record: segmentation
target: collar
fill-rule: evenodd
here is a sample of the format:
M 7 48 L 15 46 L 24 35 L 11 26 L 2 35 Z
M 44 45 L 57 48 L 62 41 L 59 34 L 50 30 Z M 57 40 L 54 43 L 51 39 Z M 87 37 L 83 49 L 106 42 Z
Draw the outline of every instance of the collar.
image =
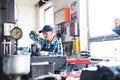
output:
M 50 43 L 54 45 L 55 44 L 56 44 L 57 39 L 54 35 L 52 42 Z

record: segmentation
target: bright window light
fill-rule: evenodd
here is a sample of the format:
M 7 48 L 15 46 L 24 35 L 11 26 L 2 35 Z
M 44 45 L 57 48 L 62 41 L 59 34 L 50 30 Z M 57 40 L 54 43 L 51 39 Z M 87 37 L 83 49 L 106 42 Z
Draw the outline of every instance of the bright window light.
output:
M 116 18 L 120 18 L 120 9 L 119 11 L 120 4 L 119 6 L 120 0 L 90 0 L 89 3 L 89 8 L 88 6 L 89 10 L 89 21 L 90 33 L 90 37 L 98 36 L 102 35 L 113 34 L 112 28 L 113 29 L 114 27 L 114 19 Z

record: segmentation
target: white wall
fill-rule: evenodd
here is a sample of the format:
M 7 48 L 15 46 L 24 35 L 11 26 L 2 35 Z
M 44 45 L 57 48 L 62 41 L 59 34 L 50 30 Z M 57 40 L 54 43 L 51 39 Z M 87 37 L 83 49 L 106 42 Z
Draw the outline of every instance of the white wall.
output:
M 16 13 L 16 19 L 18 19 L 18 27 L 20 27 L 23 31 L 23 37 L 19 40 L 18 41 L 18 46 L 22 46 L 20 47 L 26 46 L 24 47 L 29 46 L 30 46 L 31 42 L 32 44 L 33 42 L 29 37 L 29 33 L 30 31 L 35 29 L 36 23 L 35 25 L 36 22 L 35 15 L 36 17 L 35 12 L 35 5 L 28 3 L 24 3 L 20 1 L 22 0 L 16 0 L 15 4 L 16 8 L 15 12 L 16 10 L 15 15 Z
M 88 16 L 87 9 L 87 1 L 89 0 L 79 0 L 80 2 L 80 17 L 79 21 L 80 27 L 80 38 L 81 42 L 80 40 L 81 50 L 86 51 L 88 51 L 88 24 L 89 26 L 87 16 Z

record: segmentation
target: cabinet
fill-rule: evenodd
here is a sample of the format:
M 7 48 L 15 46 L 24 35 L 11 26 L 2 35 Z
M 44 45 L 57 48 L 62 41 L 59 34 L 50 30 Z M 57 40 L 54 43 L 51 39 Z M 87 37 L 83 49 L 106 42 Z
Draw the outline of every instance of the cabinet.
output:
M 54 17 L 55 25 L 57 25 L 61 23 L 68 22 L 70 21 L 70 9 L 68 8 L 63 8 L 59 10 L 54 13 Z
M 31 59 L 31 64 L 33 63 L 46 62 L 47 61 L 51 64 L 45 65 L 31 65 L 31 71 L 29 75 L 30 77 L 34 78 L 41 75 L 47 75 L 49 71 L 50 72 L 54 72 L 53 73 L 57 71 L 59 72 L 61 69 L 66 63 L 66 57 L 64 56 L 53 57 L 45 56 L 32 56 Z

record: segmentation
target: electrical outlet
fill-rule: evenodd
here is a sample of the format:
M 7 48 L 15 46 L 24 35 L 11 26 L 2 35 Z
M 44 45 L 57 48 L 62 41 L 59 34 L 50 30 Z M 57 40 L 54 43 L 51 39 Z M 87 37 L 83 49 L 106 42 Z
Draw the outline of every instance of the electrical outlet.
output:
M 10 32 L 12 29 L 13 27 L 14 29 L 14 24 L 12 23 L 4 23 L 4 36 L 10 36 Z

